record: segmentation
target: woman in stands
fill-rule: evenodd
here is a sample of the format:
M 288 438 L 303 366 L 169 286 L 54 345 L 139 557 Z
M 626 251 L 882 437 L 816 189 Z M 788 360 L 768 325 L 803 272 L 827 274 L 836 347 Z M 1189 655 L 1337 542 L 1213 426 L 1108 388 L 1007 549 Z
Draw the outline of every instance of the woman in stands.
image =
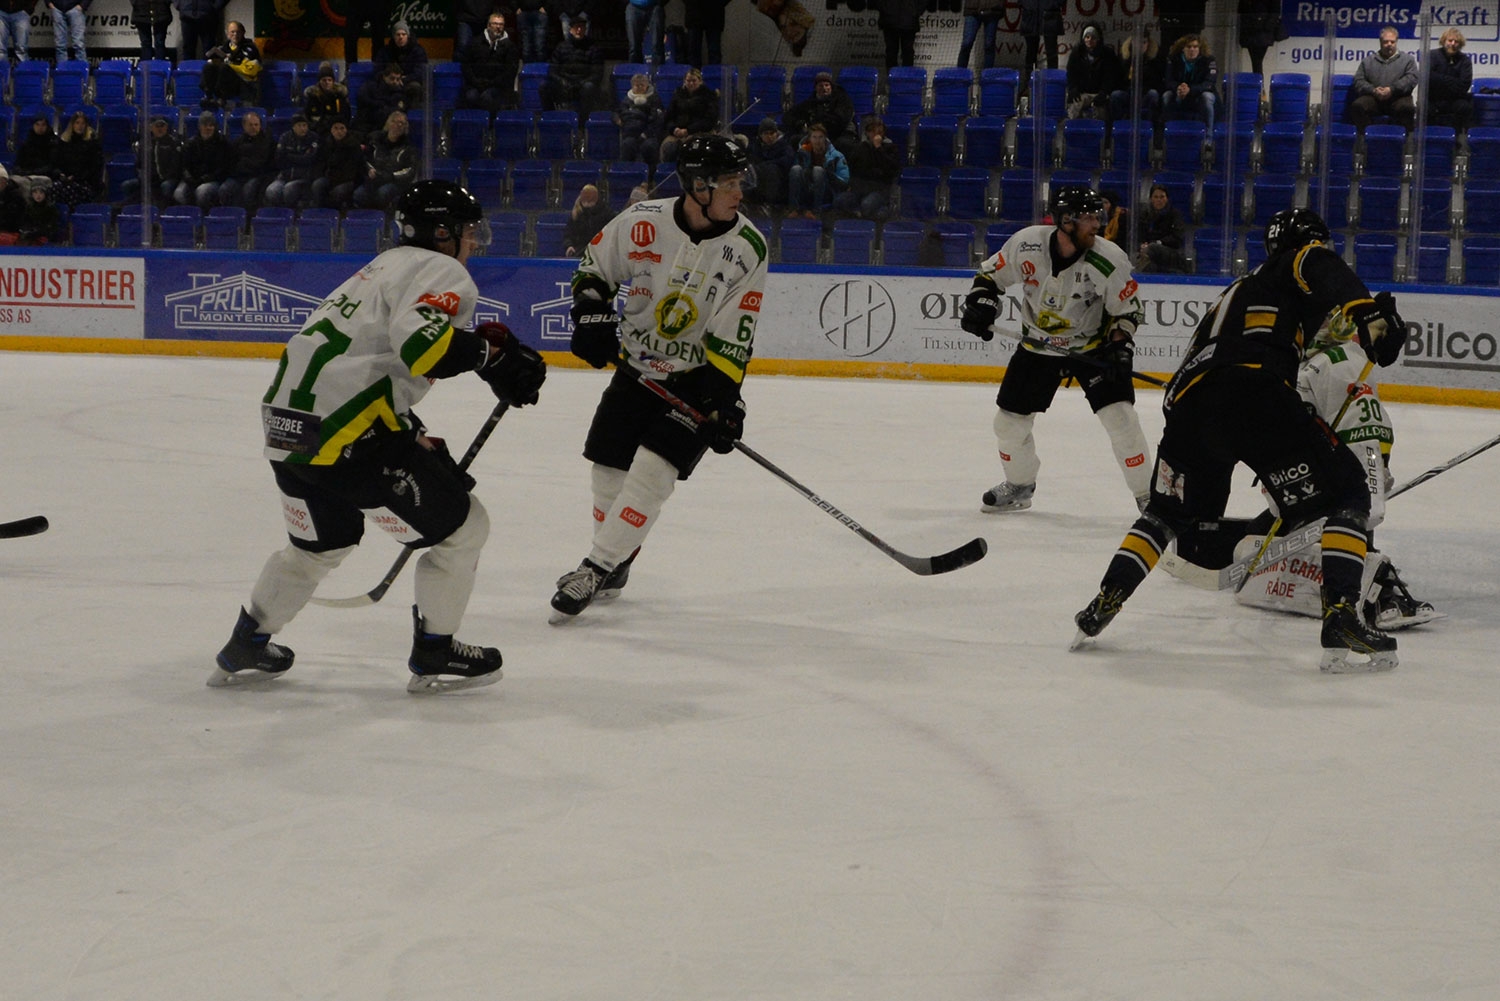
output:
M 104 191 L 104 156 L 101 143 L 82 110 L 73 113 L 56 149 L 53 160 L 54 198 L 57 203 L 68 205 L 70 209 L 81 203 L 96 200 Z

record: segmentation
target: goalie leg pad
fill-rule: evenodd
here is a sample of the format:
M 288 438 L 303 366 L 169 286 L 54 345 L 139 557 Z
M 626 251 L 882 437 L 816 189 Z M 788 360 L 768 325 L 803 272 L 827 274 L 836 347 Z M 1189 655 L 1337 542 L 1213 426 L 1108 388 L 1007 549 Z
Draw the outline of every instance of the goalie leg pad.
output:
M 428 632 L 450 636 L 457 631 L 472 593 L 479 555 L 489 535 L 490 523 L 486 510 L 478 498 L 471 495 L 469 513 L 464 522 L 441 542 L 427 549 L 417 561 L 414 585 L 416 604 Z
M 1033 434 L 1035 414 L 1021 415 L 999 408 L 992 424 L 1007 481 L 1018 485 L 1034 485 L 1041 465 L 1035 446 Z
M 641 545 L 677 483 L 678 469 L 665 458 L 644 447 L 638 450 L 618 492 L 603 520 L 597 527 L 589 561 L 609 571 L 630 557 Z
M 1126 402 L 1116 402 L 1101 408 L 1096 415 L 1108 434 L 1112 449 L 1132 495 L 1137 498 L 1150 496 L 1152 467 L 1149 461 L 1150 449 L 1134 406 Z
M 249 613 L 259 625 L 260 632 L 272 634 L 280 632 L 309 601 L 320 582 L 353 551 L 353 546 L 318 552 L 289 545 L 270 555 L 252 591 Z

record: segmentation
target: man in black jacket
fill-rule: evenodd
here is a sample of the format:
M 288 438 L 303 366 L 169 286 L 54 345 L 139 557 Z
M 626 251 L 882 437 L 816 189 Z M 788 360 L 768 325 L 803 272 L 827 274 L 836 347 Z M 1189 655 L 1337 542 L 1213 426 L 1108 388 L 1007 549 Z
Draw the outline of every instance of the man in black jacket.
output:
M 852 99 L 846 90 L 835 83 L 831 73 L 824 71 L 815 76 L 813 95 L 794 105 L 786 112 L 782 123 L 784 131 L 791 136 L 802 136 L 812 124 L 822 124 L 830 139 L 842 150 L 858 141 L 854 127 L 855 115 Z
M 878 116 L 867 116 L 863 123 L 864 140 L 846 150 L 850 177 L 849 188 L 835 196 L 834 210 L 869 220 L 883 220 L 890 215 L 892 191 L 902 169 L 901 155 L 896 145 L 886 139 L 884 123 Z
M 460 101 L 460 107 L 485 109 L 492 112 L 504 108 L 513 108 L 518 104 L 515 84 L 519 66 L 519 61 L 514 41 L 508 32 L 505 15 L 497 12 L 489 15 L 485 31 L 470 42 L 463 55 L 462 71 L 464 88 Z
M 542 87 L 543 107 L 549 110 L 576 110 L 582 122 L 591 111 L 602 107 L 603 81 L 603 55 L 589 36 L 589 19 L 586 14 L 580 14 L 571 21 L 567 34 L 555 49 L 550 63 L 548 76 Z

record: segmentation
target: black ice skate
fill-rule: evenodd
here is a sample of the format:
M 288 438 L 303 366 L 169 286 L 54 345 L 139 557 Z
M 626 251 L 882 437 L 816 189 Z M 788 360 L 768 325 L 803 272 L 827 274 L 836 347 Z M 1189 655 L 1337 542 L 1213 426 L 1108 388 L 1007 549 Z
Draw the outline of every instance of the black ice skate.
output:
M 295 654 L 290 649 L 270 641 L 270 634 L 259 631 L 259 623 L 242 608 L 230 640 L 217 655 L 215 671 L 205 683 L 211 687 L 224 687 L 276 679 L 292 666 Z
M 1337 602 L 1324 607 L 1321 639 L 1323 653 L 1320 668 L 1324 673 L 1366 673 L 1391 670 L 1398 665 L 1396 638 L 1368 626 L 1359 615 L 1357 604 L 1350 602 Z M 1359 655 L 1359 659 L 1351 659 L 1351 655 Z
M 1376 573 L 1374 581 L 1379 586 L 1377 611 L 1372 619 L 1381 631 L 1391 631 L 1404 629 L 1423 624 L 1445 616 L 1434 608 L 1432 604 L 1416 599 L 1409 591 L 1393 565 L 1386 561 Z
M 409 665 L 412 676 L 407 686 L 408 693 L 420 694 L 439 693 L 494 684 L 501 679 L 502 656 L 498 649 L 462 643 L 450 635 L 427 633 L 418 609 L 413 605 L 414 639 Z
M 554 625 L 564 623 L 574 618 L 592 602 L 600 590 L 601 585 L 610 573 L 590 560 L 584 559 L 576 570 L 565 574 L 557 580 L 557 590 L 551 600 L 551 605 L 554 610 L 548 621 Z
M 634 559 L 639 552 L 639 546 L 635 551 L 612 570 L 608 572 L 601 582 L 593 600 L 600 601 L 612 599 L 618 596 L 628 581 L 630 573 L 630 567 Z
M 1075 615 L 1075 622 L 1079 631 L 1070 645 L 1069 650 L 1076 650 L 1088 640 L 1099 635 L 1120 611 L 1128 595 L 1122 587 L 1104 587 L 1085 609 Z
M 1032 505 L 1032 498 L 1035 491 L 1035 484 L 1019 485 L 1008 482 L 1001 482 L 983 493 L 981 510 L 990 513 L 1019 511 L 1029 509 Z

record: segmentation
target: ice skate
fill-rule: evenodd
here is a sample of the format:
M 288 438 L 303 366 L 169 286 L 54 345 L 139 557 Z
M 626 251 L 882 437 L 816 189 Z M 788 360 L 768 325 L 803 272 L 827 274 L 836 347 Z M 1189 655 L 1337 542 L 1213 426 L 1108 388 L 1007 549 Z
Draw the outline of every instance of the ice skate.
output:
M 1387 561 L 1376 574 L 1375 581 L 1381 587 L 1377 599 L 1377 610 L 1372 619 L 1381 631 L 1391 631 L 1404 629 L 1423 624 L 1446 616 L 1436 610 L 1432 604 L 1416 599 L 1409 591 L 1393 565 Z
M 1032 505 L 1032 499 L 1035 489 L 1035 484 L 1019 485 L 1008 482 L 1002 482 L 983 493 L 981 510 L 987 513 L 1009 512 L 1029 509 Z
M 270 635 L 259 631 L 259 623 L 242 608 L 230 640 L 217 655 L 215 671 L 205 683 L 211 687 L 225 687 L 272 680 L 279 677 L 293 665 L 294 653 L 290 649 L 270 641 Z
M 408 666 L 412 674 L 406 691 L 416 694 L 432 694 L 490 685 L 501 679 L 502 656 L 498 649 L 472 645 L 458 641 L 451 635 L 427 633 L 417 607 L 413 605 L 414 639 Z
M 1077 650 L 1089 640 L 1099 635 L 1120 611 L 1127 596 L 1122 588 L 1105 586 L 1087 607 L 1075 615 L 1075 623 L 1078 627 L 1078 632 L 1070 645 L 1069 650 Z
M 1368 673 L 1392 670 L 1398 663 L 1395 638 L 1370 627 L 1361 619 L 1356 604 L 1349 602 L 1338 602 L 1326 606 L 1323 615 L 1321 642 L 1323 652 L 1320 668 L 1324 673 Z
M 592 602 L 598 593 L 602 583 L 611 573 L 586 558 L 576 570 L 565 574 L 558 579 L 556 592 L 551 600 L 553 612 L 549 619 L 550 623 L 556 625 L 572 620 Z
M 598 601 L 610 600 L 618 596 L 628 581 L 631 563 L 639 552 L 639 547 L 632 554 L 606 574 L 601 582 L 593 600 Z

